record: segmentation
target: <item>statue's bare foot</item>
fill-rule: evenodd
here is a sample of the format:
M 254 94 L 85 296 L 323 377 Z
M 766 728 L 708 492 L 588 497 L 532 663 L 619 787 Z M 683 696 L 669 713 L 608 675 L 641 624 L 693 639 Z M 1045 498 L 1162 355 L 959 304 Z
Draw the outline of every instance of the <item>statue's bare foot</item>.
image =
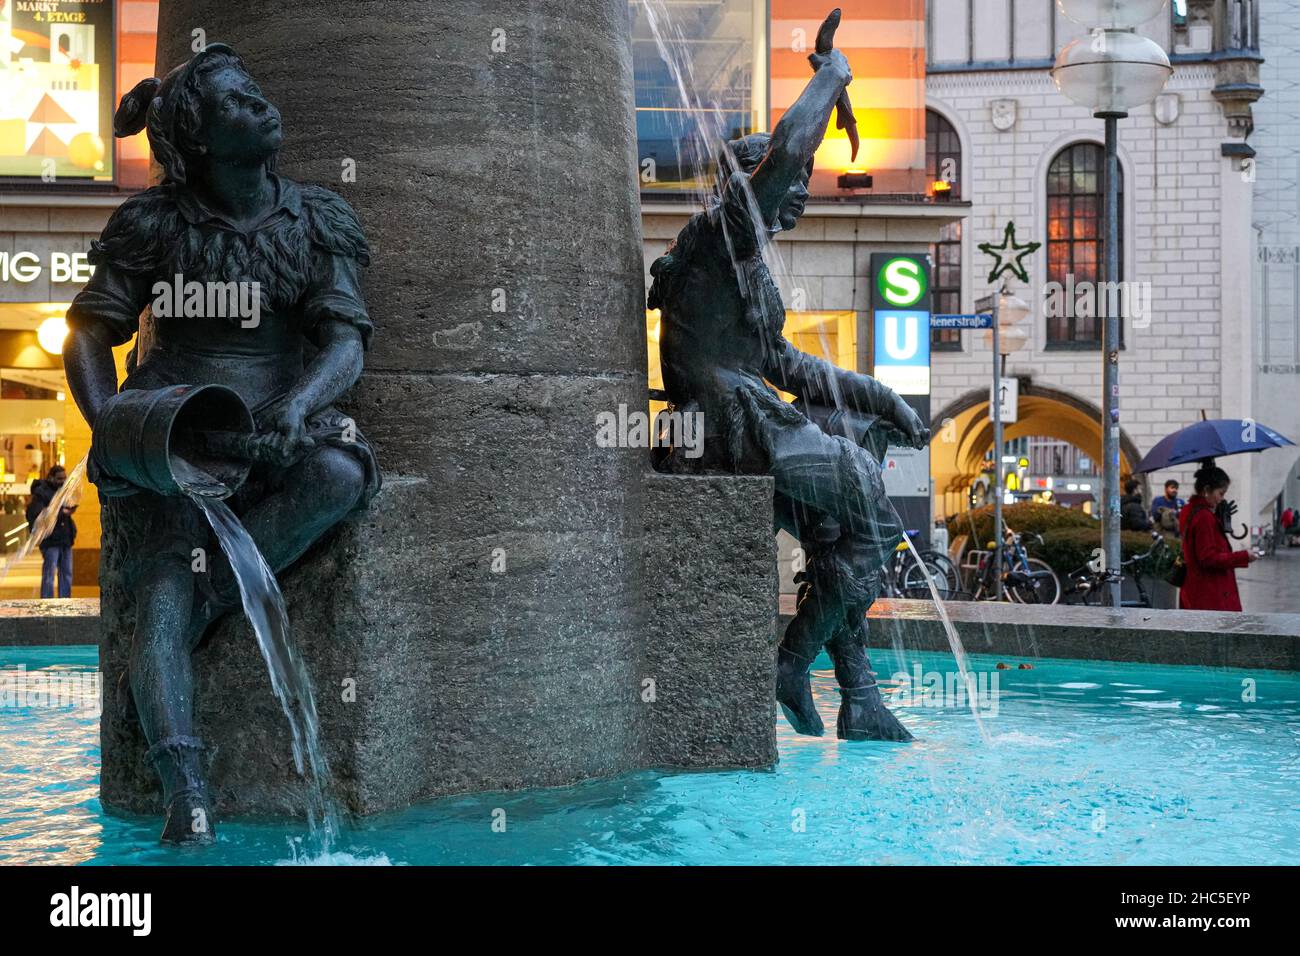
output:
M 797 733 L 814 736 L 823 736 L 824 725 L 816 709 L 812 694 L 808 669 L 811 663 L 782 647 L 778 651 L 776 698 L 788 720 Z
M 187 790 L 176 795 L 168 805 L 160 842 L 174 845 L 191 846 L 209 845 L 215 842 L 215 830 L 210 808 L 200 792 Z
M 913 736 L 885 706 L 877 688 L 873 686 L 869 688 L 841 691 L 842 700 L 837 721 L 837 734 L 839 738 L 851 741 L 881 740 L 902 742 L 912 740 Z

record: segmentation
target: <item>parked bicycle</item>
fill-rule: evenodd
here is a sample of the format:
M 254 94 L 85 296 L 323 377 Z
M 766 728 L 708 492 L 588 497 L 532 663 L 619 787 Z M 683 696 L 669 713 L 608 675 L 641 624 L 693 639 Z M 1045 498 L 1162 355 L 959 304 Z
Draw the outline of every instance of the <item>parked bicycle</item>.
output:
M 960 588 L 960 575 L 954 563 L 942 552 L 931 549 L 919 549 L 920 564 L 906 541 L 897 546 L 892 560 L 884 569 L 884 596 L 891 597 L 930 599 L 932 595 L 926 581 L 927 576 L 932 582 L 941 599 L 951 599 Z M 904 532 L 910 540 L 919 534 L 919 530 L 909 530 Z
M 1122 562 L 1119 570 L 1112 572 L 1103 569 L 1101 558 L 1095 558 L 1067 577 L 1066 602 L 1100 606 L 1105 603 L 1106 586 L 1118 577 L 1122 587 L 1125 577 L 1132 580 L 1138 597 L 1122 600 L 1121 607 L 1149 608 L 1153 606 L 1152 597 L 1143 581 L 1156 564 L 1165 560 L 1163 552 L 1169 549 L 1169 544 L 1159 531 L 1151 531 L 1153 542 L 1151 548 Z
M 997 600 L 997 575 L 1001 573 L 1004 599 L 1014 603 L 1029 604 L 1057 604 L 1062 596 L 1061 583 L 1056 573 L 1045 561 L 1029 557 L 1025 542 L 1026 538 L 1043 545 L 1043 536 L 1031 533 L 1023 535 L 1006 528 L 1004 534 L 1004 544 L 1001 550 L 1001 567 L 1000 572 L 994 559 L 994 543 L 990 542 L 988 551 L 977 553 L 973 575 L 972 600 Z

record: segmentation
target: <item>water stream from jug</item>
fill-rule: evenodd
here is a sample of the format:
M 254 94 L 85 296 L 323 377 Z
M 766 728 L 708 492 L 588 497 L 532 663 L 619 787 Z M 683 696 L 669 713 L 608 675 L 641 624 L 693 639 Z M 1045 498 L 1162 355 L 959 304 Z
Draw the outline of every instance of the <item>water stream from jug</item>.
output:
M 339 831 L 340 812 L 334 800 L 331 773 L 319 740 L 319 720 L 309 673 L 292 640 L 285 601 L 275 577 L 249 533 L 222 498 L 228 492 L 224 485 L 181 459 L 172 458 L 172 470 L 182 488 L 206 516 L 234 572 L 242 604 L 266 664 L 273 690 L 290 725 L 295 766 L 305 783 L 306 806 L 313 849 L 320 854 L 328 853 Z

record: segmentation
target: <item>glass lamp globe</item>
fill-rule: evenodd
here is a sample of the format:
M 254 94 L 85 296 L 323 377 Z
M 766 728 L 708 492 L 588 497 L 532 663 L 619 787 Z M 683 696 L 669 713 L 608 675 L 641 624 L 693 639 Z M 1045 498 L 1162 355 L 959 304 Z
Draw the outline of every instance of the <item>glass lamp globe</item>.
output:
M 1056 5 L 1064 16 L 1087 27 L 1117 28 L 1121 29 L 1134 27 L 1153 19 L 1165 7 L 1165 0 L 1056 0 Z
M 1101 33 L 1073 41 L 1062 49 L 1051 72 L 1057 87 L 1070 100 L 1089 109 L 1096 115 L 1126 115 L 1132 108 L 1152 101 L 1163 88 L 1172 72 L 1168 58 L 1163 49 L 1151 39 L 1127 32 L 1108 30 Z
M 1029 331 L 1021 326 L 1010 326 L 999 323 L 999 354 L 1008 355 L 1020 351 L 1028 346 L 1030 337 Z M 984 342 L 992 349 L 992 331 L 985 331 Z
M 1020 326 L 1030 314 L 1032 308 L 1025 300 L 1013 294 L 1002 292 L 1000 296 L 998 312 L 998 321 L 1000 333 L 1004 334 L 1009 330 Z

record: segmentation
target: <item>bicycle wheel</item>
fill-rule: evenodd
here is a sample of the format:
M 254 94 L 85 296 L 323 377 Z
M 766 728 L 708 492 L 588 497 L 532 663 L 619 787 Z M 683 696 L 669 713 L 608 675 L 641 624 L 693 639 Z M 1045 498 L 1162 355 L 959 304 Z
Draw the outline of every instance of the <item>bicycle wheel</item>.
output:
M 942 584 L 936 579 L 936 587 L 953 592 L 959 591 L 961 587 L 961 574 L 956 564 L 943 552 L 932 550 L 921 551 L 922 558 L 928 565 L 932 565 L 941 572 L 946 583 Z
M 933 595 L 926 581 L 928 576 L 941 599 L 946 599 L 952 590 L 951 583 L 947 569 L 929 557 L 923 555 L 923 564 L 918 564 L 914 558 L 909 561 L 902 576 L 900 589 L 904 597 L 918 599 L 931 599 Z
M 1013 602 L 1024 604 L 1042 604 L 1053 605 L 1059 602 L 1061 595 L 1061 586 L 1059 578 L 1051 567 L 1040 559 L 1027 558 L 1025 570 L 1034 574 L 1033 579 L 1021 582 L 1007 582 L 1006 591 Z

